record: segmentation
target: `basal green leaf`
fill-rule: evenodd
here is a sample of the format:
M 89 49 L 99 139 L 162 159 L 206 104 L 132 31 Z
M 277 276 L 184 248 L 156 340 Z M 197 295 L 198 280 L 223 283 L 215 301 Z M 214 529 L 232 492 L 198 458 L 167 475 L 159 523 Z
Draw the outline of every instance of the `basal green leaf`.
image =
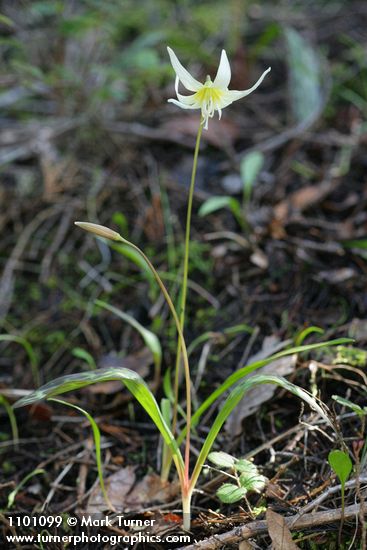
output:
M 13 410 L 7 399 L 0 393 L 0 407 L 1 405 L 5 408 L 7 415 L 8 413 L 9 420 L 11 427 L 12 432 L 13 442 L 16 447 L 17 444 L 19 439 L 19 435 L 17 423 L 15 415 Z
M 168 481 L 169 473 L 172 462 L 172 454 L 167 444 L 163 441 L 162 449 L 161 470 L 161 480 Z M 172 417 L 172 408 L 170 400 L 167 398 L 161 398 L 161 409 L 162 415 L 167 425 L 171 425 Z
M 309 404 L 311 408 L 320 414 L 328 425 L 334 428 L 328 416 L 323 409 L 318 403 L 317 400 L 304 390 L 285 379 L 285 378 L 272 375 L 255 375 L 240 383 L 235 387 L 224 402 L 217 416 L 214 421 L 200 452 L 194 470 L 192 477 L 192 484 L 195 485 L 201 470 L 211 448 L 216 439 L 219 432 L 224 422 L 239 403 L 246 393 L 248 391 L 255 386 L 263 384 L 275 384 L 289 391 Z
M 163 389 L 165 396 L 169 399 L 172 404 L 174 400 L 174 394 L 172 386 L 171 377 L 171 371 L 169 367 L 165 372 L 163 378 Z
M 232 197 L 226 196 L 213 196 L 206 200 L 201 206 L 198 212 L 199 216 L 203 217 L 224 208 L 229 208 L 236 216 L 239 212 L 240 206 L 237 200 Z
M 240 482 L 241 486 L 245 488 L 249 492 L 254 492 L 261 493 L 264 489 L 266 485 L 267 478 L 259 473 L 251 475 L 243 474 L 240 477 Z
M 17 495 L 20 490 L 30 479 L 36 475 L 45 474 L 46 474 L 45 470 L 43 469 L 35 469 L 24 477 L 17 486 L 8 496 L 7 509 L 10 509 L 13 505 L 15 501 Z
M 29 395 L 16 402 L 14 406 L 16 408 L 32 404 L 38 401 L 43 400 L 99 382 L 105 382 L 115 380 L 120 380 L 139 402 L 156 425 L 166 443 L 170 448 L 175 460 L 178 468 L 183 468 L 183 461 L 180 451 L 174 438 L 162 415 L 158 405 L 151 391 L 142 378 L 135 372 L 129 369 L 118 367 L 102 369 L 65 376 L 56 379 L 50 382 L 36 390 Z
M 367 250 L 367 239 L 363 238 L 361 239 L 350 240 L 344 241 L 342 243 L 345 248 L 357 248 L 365 250 Z
M 242 158 L 240 166 L 242 180 L 243 184 L 244 198 L 245 202 L 248 202 L 251 196 L 252 189 L 261 170 L 263 166 L 265 158 L 261 152 L 257 151 L 254 151 L 247 154 Z
M 5 25 L 12 28 L 16 26 L 15 25 L 13 21 L 8 17 L 3 14 L 0 14 L 0 24 Z
M 91 369 L 96 369 L 97 367 L 94 359 L 92 355 L 87 351 L 82 348 L 78 347 L 76 347 L 72 349 L 72 353 L 74 357 L 78 358 L 86 362 Z
M 161 409 L 162 415 L 167 425 L 171 423 L 172 412 L 172 408 L 170 400 L 167 398 L 162 398 L 161 401 Z
M 39 373 L 37 357 L 30 343 L 23 337 L 15 335 L 5 334 L 0 334 L 0 342 L 5 341 L 14 342 L 19 344 L 23 347 L 27 354 L 30 362 L 33 377 L 35 384 L 39 385 Z
M 334 395 L 331 398 L 341 405 L 347 407 L 352 410 L 357 414 L 360 416 L 363 416 L 367 414 L 367 409 L 363 408 L 347 399 L 340 396 Z
M 243 379 L 250 373 L 280 358 L 297 353 L 301 353 L 336 345 L 353 342 L 353 339 L 347 338 L 342 338 L 324 342 L 300 346 L 296 346 L 279 352 L 265 359 L 257 361 L 240 369 L 228 377 L 200 406 L 192 417 L 192 427 L 197 425 L 202 415 L 219 397 L 233 386 L 237 382 Z M 185 435 L 185 428 L 180 434 L 178 441 L 179 445 L 182 442 Z
M 95 446 L 98 476 L 102 493 L 104 497 L 106 504 L 112 511 L 114 508 L 108 496 L 105 486 L 103 475 L 102 455 L 101 450 L 101 438 L 100 431 L 97 424 L 94 419 L 87 411 L 80 407 L 74 404 L 58 399 L 54 398 L 50 398 L 50 400 L 72 408 L 82 413 L 88 420 L 92 428 Z
M 300 331 L 295 338 L 294 342 L 296 346 L 302 345 L 304 341 L 307 337 L 310 334 L 315 333 L 322 334 L 325 332 L 322 328 L 315 326 L 311 326 Z
M 125 244 L 109 243 L 112 249 L 116 250 L 119 253 L 134 263 L 137 267 L 143 271 L 149 282 L 155 288 L 155 280 L 153 275 L 147 264 L 139 254 L 132 248 L 129 245 Z
M 353 466 L 352 462 L 348 454 L 340 450 L 334 450 L 329 453 L 328 457 L 328 461 L 331 467 L 340 480 L 341 484 L 344 485 L 348 479 L 352 470 Z

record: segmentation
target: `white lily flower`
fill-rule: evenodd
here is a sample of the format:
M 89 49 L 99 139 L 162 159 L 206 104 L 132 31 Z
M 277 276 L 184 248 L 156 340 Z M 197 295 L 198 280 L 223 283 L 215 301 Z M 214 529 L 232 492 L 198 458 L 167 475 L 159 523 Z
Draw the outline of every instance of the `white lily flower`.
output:
M 167 48 L 170 57 L 171 63 L 176 73 L 175 89 L 178 99 L 169 99 L 168 101 L 184 109 L 201 109 L 202 121 L 206 130 L 208 127 L 208 120 L 212 117 L 217 109 L 220 120 L 221 116 L 221 110 L 235 101 L 240 99 L 252 93 L 261 83 L 271 68 L 268 68 L 259 79 L 250 89 L 241 91 L 227 89 L 231 78 L 231 71 L 228 59 L 225 50 L 222 50 L 219 67 L 214 82 L 208 75 L 204 84 L 198 81 L 184 68 L 171 48 Z M 178 87 L 180 81 L 187 90 L 194 92 L 192 95 L 186 96 L 179 93 Z

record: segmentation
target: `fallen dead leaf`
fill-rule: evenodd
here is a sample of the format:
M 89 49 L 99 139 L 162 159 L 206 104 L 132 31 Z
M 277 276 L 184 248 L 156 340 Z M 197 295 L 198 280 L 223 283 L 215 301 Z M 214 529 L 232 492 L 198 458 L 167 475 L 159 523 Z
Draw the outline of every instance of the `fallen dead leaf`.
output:
M 119 470 L 104 480 L 107 494 L 110 501 L 117 511 L 123 511 L 125 506 L 127 495 L 131 490 L 136 480 L 135 471 L 135 467 L 131 466 L 128 466 Z M 99 513 L 106 510 L 106 503 L 99 484 L 98 482 L 91 493 L 87 503 L 86 512 L 90 514 Z
M 179 492 L 179 483 L 163 482 L 157 474 L 153 473 L 149 473 L 141 480 L 135 484 L 136 479 L 134 466 L 127 466 L 108 477 L 105 481 L 107 495 L 111 503 L 118 512 L 129 512 L 138 511 L 149 506 L 154 503 L 164 503 L 173 499 Z M 102 512 L 106 509 L 106 504 L 99 484 L 97 484 L 89 497 L 86 512 L 90 514 Z
M 239 550 L 254 550 L 254 546 L 248 541 L 245 541 L 245 540 L 239 543 Z
M 164 218 L 160 195 L 153 194 L 151 199 L 153 203 L 145 209 L 143 225 L 143 230 L 149 241 L 157 242 L 163 240 L 165 231 Z
M 273 545 L 273 550 L 299 550 L 299 548 L 294 542 L 290 531 L 286 523 L 284 518 L 270 509 L 268 509 L 266 513 L 266 518 L 269 535 L 272 541 Z
M 250 257 L 250 261 L 255 265 L 260 268 L 266 270 L 269 266 L 269 260 L 267 256 L 261 249 L 257 248 L 256 248 Z
M 160 476 L 153 472 L 148 474 L 140 481 L 136 484 L 126 499 L 126 511 L 132 511 L 140 509 L 142 507 L 146 508 L 146 507 L 155 502 L 164 503 L 170 501 L 178 494 L 179 488 L 179 484 L 161 480 Z
M 274 218 L 283 223 L 286 222 L 289 215 L 292 210 L 303 211 L 312 206 L 322 201 L 327 195 L 333 191 L 338 184 L 340 180 L 328 179 L 318 184 L 309 185 L 298 190 L 288 195 L 288 197 L 277 204 L 274 209 Z
M 367 341 L 367 320 L 364 319 L 354 318 L 351 322 L 349 326 L 348 332 L 348 336 L 355 339 L 356 340 L 361 343 L 363 343 Z
M 352 268 L 344 267 L 346 268 L 342 268 L 330 270 L 319 271 L 315 278 L 319 280 L 323 280 L 329 283 L 334 284 L 338 284 L 354 278 L 358 275 L 356 270 Z

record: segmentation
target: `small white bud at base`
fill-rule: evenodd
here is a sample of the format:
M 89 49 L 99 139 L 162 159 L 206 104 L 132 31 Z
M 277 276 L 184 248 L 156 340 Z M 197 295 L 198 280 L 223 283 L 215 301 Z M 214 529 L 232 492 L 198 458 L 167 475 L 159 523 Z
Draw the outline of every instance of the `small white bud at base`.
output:
M 107 227 L 97 224 L 86 222 L 80 222 L 78 221 L 73 223 L 79 227 L 98 236 L 112 240 L 117 241 L 121 241 L 123 240 L 120 234 L 114 231 Z

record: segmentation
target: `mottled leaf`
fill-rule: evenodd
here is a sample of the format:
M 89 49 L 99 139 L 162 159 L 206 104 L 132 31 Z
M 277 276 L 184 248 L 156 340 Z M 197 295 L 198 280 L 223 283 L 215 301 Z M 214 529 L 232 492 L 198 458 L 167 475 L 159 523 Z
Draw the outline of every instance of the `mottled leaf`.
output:
M 232 456 L 227 453 L 221 451 L 219 452 L 212 452 L 208 455 L 208 459 L 217 466 L 221 468 L 233 468 L 236 462 L 236 458 Z
M 228 484 L 224 484 L 217 490 L 216 494 L 220 500 L 224 503 L 232 504 L 242 499 L 246 495 L 247 491 L 244 487 L 239 487 L 233 484 Z

